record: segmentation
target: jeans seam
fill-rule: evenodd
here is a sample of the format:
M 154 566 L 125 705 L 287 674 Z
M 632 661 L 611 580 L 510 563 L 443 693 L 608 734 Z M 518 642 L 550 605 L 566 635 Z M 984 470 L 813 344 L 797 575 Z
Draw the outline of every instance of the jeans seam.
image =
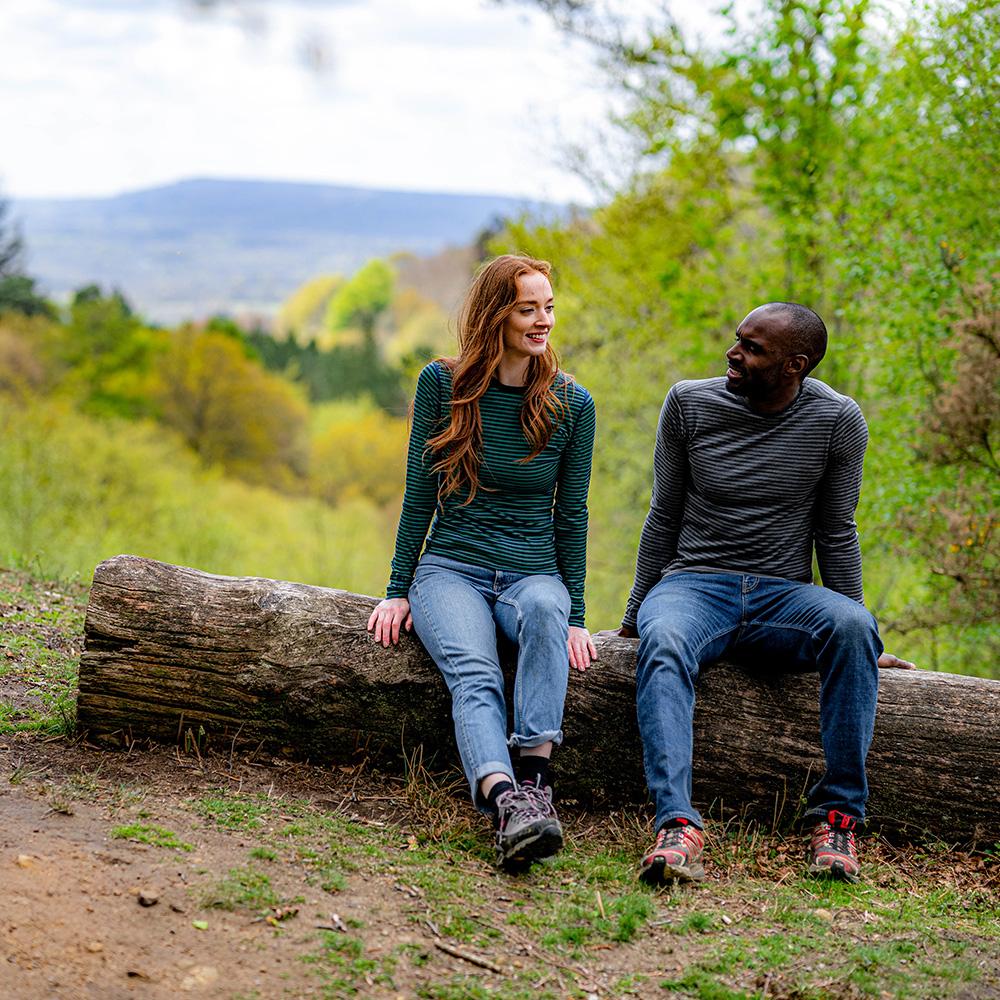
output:
M 436 641 L 457 680 L 461 701 L 464 705 L 465 681 L 461 671 L 455 669 L 451 655 L 445 651 L 433 617 L 427 613 L 427 609 L 420 597 L 419 590 L 417 590 L 416 596 L 421 605 L 421 609 L 434 635 Z M 467 750 L 473 745 L 468 733 L 466 717 L 464 711 L 461 714 L 461 731 L 464 748 Z
M 711 643 L 730 632 L 736 631 L 740 626 L 734 627 L 727 627 L 708 637 L 697 647 L 695 654 L 696 660 L 699 658 L 703 650 Z
M 522 631 L 523 618 L 521 607 L 517 601 L 509 598 L 505 595 L 498 594 L 495 603 L 501 603 L 514 609 L 517 617 L 518 657 L 520 657 L 520 642 Z M 523 697 L 516 698 L 514 707 L 518 718 L 523 720 L 525 712 L 524 713 Z M 521 696 L 522 692 L 518 690 L 519 686 L 515 678 L 514 693 Z

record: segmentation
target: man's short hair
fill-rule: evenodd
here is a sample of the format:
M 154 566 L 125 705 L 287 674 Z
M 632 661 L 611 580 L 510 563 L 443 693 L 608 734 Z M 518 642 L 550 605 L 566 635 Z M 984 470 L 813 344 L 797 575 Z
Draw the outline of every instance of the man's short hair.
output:
M 826 352 L 828 336 L 824 322 L 815 311 L 801 304 L 790 302 L 772 302 L 763 307 L 769 312 L 779 312 L 787 316 L 788 320 L 785 332 L 785 346 L 788 353 L 805 355 L 809 360 L 808 368 L 803 372 L 803 377 L 808 374 L 819 364 Z

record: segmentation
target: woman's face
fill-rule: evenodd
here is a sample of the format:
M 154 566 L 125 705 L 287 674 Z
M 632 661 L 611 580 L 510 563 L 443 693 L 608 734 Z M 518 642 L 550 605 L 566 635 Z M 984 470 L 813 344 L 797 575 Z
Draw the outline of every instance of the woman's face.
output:
M 550 333 L 555 321 L 553 295 L 551 285 L 546 275 L 533 271 L 516 277 L 518 297 L 513 311 L 505 320 L 502 328 L 504 353 L 511 361 L 544 354 Z

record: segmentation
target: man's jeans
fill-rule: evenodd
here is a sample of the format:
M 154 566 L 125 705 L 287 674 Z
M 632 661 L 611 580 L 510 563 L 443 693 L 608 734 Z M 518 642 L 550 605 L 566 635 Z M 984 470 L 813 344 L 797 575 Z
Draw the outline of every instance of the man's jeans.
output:
M 692 771 L 692 734 L 696 680 L 701 666 L 729 654 L 781 668 L 816 669 L 820 676 L 820 730 L 827 771 L 808 793 L 806 816 L 824 816 L 832 808 L 863 820 L 868 791 L 864 766 L 874 727 L 878 681 L 877 659 L 883 648 L 873 616 L 859 603 L 824 587 L 778 579 L 726 573 L 678 572 L 665 577 L 647 593 L 638 613 L 637 706 L 647 782 L 656 808 L 656 830 L 673 818 L 685 818 L 701 827 L 702 819 L 691 803 Z
M 514 779 L 508 746 L 534 747 L 547 742 L 562 743 L 561 727 L 569 667 L 567 644 L 570 597 L 560 577 L 553 575 L 532 575 L 482 568 L 435 555 L 422 556 L 408 594 L 415 631 L 440 670 L 451 693 L 457 748 L 475 802 L 479 781 L 490 773 L 503 773 Z M 503 676 L 497 650 L 497 629 L 518 648 L 514 691 L 513 734 L 508 738 Z

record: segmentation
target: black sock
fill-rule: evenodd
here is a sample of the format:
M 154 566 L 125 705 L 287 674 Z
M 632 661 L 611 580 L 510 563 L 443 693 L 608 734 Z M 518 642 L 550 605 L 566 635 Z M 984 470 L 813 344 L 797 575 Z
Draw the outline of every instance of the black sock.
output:
M 521 755 L 514 762 L 515 778 L 519 784 L 530 783 L 539 788 L 551 787 L 551 778 L 549 772 L 549 758 L 537 755 Z
M 502 794 L 507 791 L 513 790 L 514 786 L 511 781 L 504 779 L 493 785 L 488 795 L 483 795 L 481 791 L 478 793 L 478 797 L 489 811 L 494 818 L 498 817 L 499 813 L 497 802 L 498 797 Z

